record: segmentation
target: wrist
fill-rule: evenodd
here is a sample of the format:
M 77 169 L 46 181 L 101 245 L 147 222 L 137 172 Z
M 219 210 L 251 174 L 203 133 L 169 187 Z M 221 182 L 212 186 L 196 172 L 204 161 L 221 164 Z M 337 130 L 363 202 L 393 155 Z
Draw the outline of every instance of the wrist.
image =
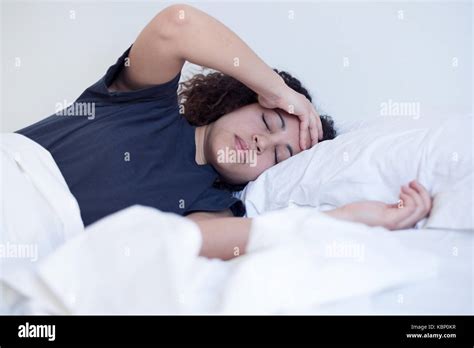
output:
M 278 74 L 272 70 L 273 74 L 273 80 L 267 86 L 266 90 L 261 93 L 258 93 L 265 101 L 271 108 L 281 107 L 281 104 L 284 99 L 285 90 L 289 87 L 285 83 L 283 78 Z
M 335 209 L 329 211 L 325 211 L 322 213 L 324 213 L 331 217 L 342 220 L 353 221 L 353 218 L 346 206 L 342 206 Z

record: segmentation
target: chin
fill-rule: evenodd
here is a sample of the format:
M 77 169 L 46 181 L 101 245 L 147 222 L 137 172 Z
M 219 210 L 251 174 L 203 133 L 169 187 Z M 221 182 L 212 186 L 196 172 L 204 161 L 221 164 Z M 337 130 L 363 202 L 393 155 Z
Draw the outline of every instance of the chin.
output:
M 240 184 L 240 180 L 237 180 L 234 176 L 235 174 L 236 173 L 229 174 L 231 175 L 228 175 L 229 171 L 227 167 L 227 170 L 224 170 L 218 171 L 220 175 L 224 180 L 226 182 L 233 185 Z
M 226 183 L 233 185 L 239 185 L 248 183 L 248 180 L 245 180 L 240 177 L 236 177 L 236 173 L 235 166 L 233 169 L 232 166 L 228 167 L 226 166 L 225 168 L 219 167 L 215 167 L 219 174 Z

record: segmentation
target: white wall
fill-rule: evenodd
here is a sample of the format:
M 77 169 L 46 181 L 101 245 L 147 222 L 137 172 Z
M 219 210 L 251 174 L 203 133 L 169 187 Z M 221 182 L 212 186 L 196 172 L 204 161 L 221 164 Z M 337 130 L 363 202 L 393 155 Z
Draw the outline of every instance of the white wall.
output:
M 249 44 L 269 65 L 290 71 L 309 88 L 320 111 L 328 113 L 338 120 L 352 120 L 378 116 L 381 112 L 381 102 L 417 102 L 420 107 L 421 117 L 429 117 L 434 114 L 472 113 L 472 28 L 473 6 L 471 1 L 455 2 L 339 2 L 200 2 L 188 2 L 221 20 Z M 1 131 L 14 131 L 54 113 L 56 103 L 71 102 L 87 87 L 99 79 L 136 37 L 144 25 L 169 2 L 112 2 L 86 1 L 53 2 L 33 1 L 27 2 L 3 1 L 1 15 L 2 72 L 1 107 Z M 15 66 L 17 56 L 21 62 L 21 66 Z M 71 11 L 75 11 L 75 19 L 71 19 Z

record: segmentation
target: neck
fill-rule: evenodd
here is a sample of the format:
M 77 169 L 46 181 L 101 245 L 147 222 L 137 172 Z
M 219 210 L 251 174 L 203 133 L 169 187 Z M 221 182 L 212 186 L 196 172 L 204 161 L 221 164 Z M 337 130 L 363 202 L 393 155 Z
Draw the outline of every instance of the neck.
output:
M 196 163 L 200 165 L 204 165 L 208 163 L 206 158 L 204 149 L 208 127 L 206 124 L 205 126 L 201 126 L 196 128 L 195 131 L 195 138 L 196 152 L 195 159 Z

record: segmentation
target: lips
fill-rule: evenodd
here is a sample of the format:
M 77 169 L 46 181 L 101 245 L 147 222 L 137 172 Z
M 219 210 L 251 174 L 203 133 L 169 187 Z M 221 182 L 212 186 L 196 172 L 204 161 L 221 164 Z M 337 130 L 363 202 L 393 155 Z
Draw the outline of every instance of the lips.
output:
M 236 135 L 235 136 L 235 144 L 236 150 L 248 150 L 249 148 L 247 144 L 243 139 Z

